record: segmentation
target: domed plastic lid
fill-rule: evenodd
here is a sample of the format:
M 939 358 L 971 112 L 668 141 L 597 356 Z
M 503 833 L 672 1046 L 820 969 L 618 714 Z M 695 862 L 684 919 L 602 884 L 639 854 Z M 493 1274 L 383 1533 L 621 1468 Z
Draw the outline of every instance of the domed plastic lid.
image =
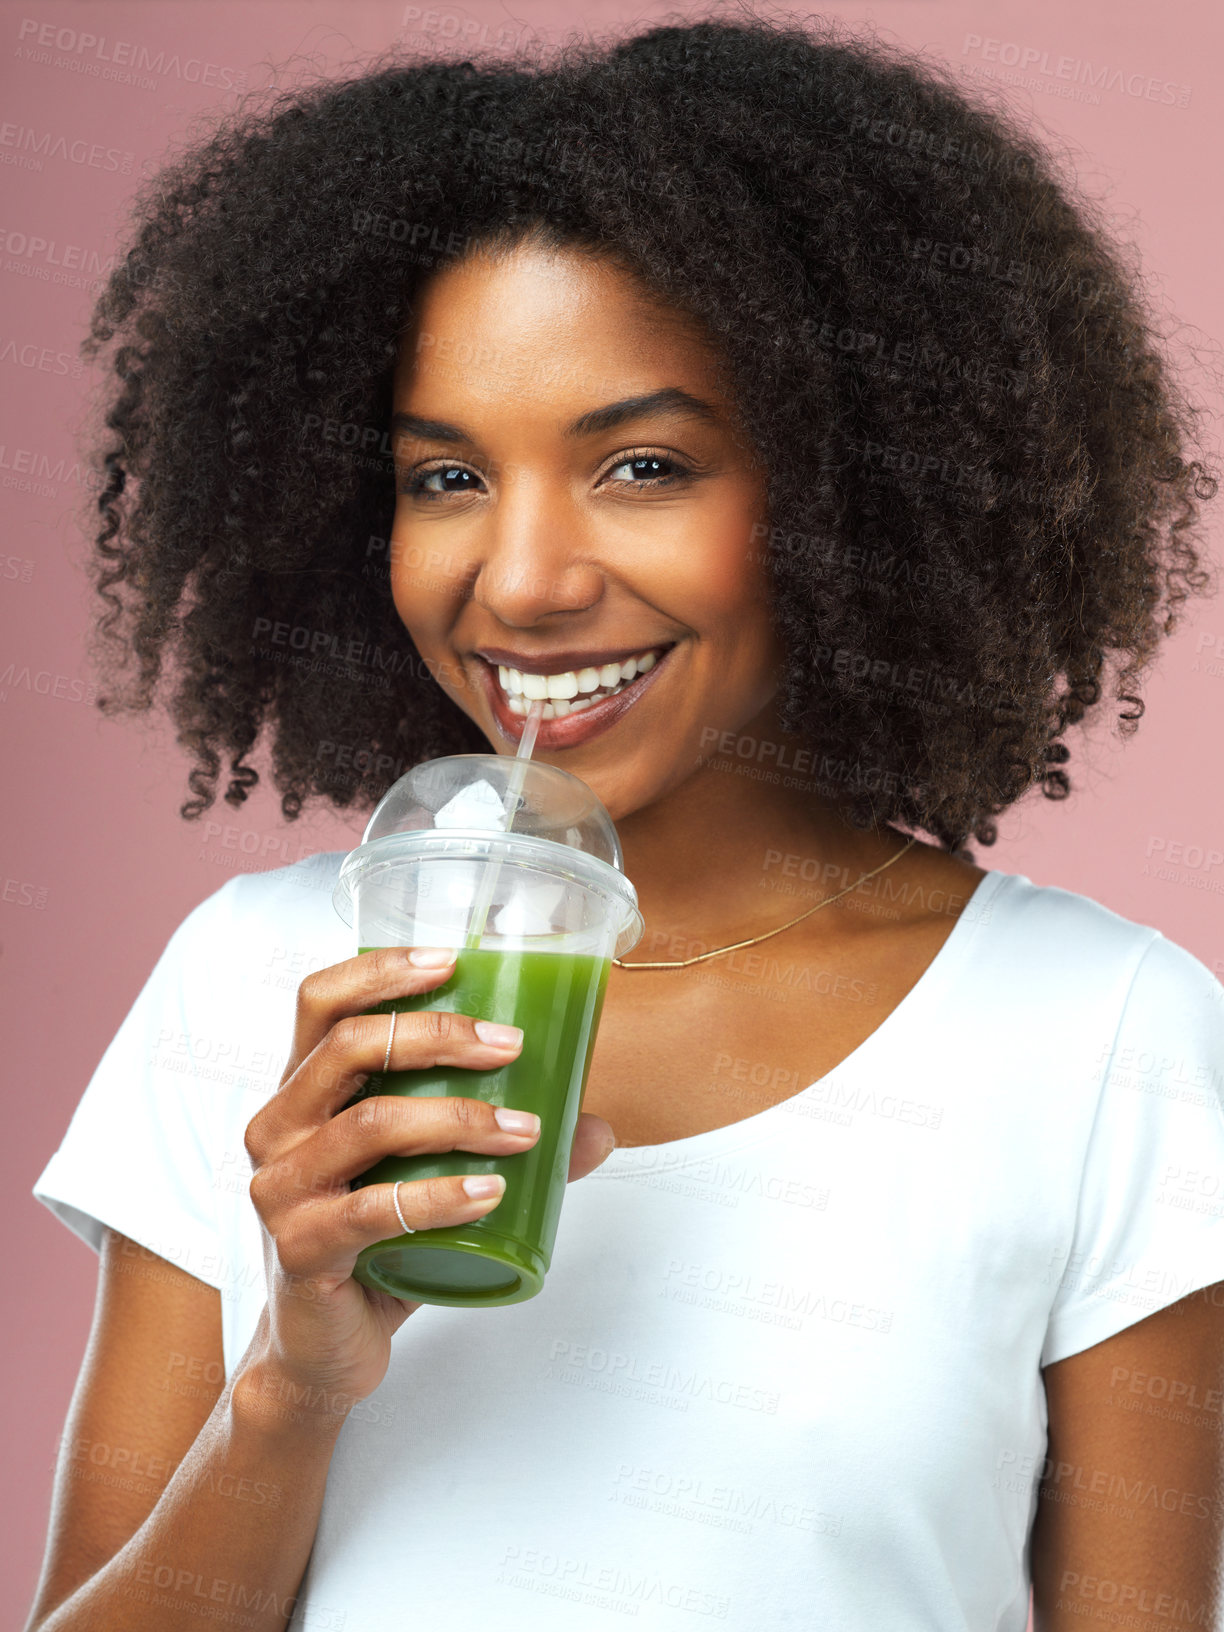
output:
M 332 899 L 344 922 L 353 923 L 353 895 L 356 882 L 369 867 L 389 859 L 479 855 L 492 860 L 521 859 L 566 874 L 615 898 L 622 923 L 620 950 L 636 942 L 642 930 L 635 889 L 624 874 L 620 842 L 610 815 L 589 786 L 572 774 L 542 762 L 492 754 L 447 756 L 420 763 L 393 784 L 372 813 L 360 844 L 345 857 Z
M 545 763 L 492 754 L 451 756 L 423 762 L 404 775 L 386 793 L 371 815 L 362 839 L 363 846 L 393 834 L 441 829 L 483 833 L 507 831 L 563 844 L 623 871 L 623 859 L 618 836 L 609 814 L 592 790 L 576 776 Z

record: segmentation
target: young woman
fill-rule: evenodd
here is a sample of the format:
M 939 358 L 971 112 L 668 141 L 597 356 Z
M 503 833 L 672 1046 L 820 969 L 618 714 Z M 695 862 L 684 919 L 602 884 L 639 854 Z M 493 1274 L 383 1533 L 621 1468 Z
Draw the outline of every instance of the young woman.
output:
M 92 330 L 114 359 L 97 570 L 107 633 L 138 670 L 107 706 L 149 707 L 173 655 L 172 714 L 194 759 L 188 817 L 247 794 L 262 726 L 288 819 L 314 797 L 361 813 L 421 758 L 517 746 L 524 693 L 550 692 L 535 756 L 584 778 L 616 819 L 647 932 L 611 975 L 548 1286 L 533 1301 L 477 1312 L 396 1301 L 351 1279 L 356 1253 L 389 1235 L 487 1216 L 499 1201 L 452 1180 L 348 1188 L 387 1153 L 524 1151 L 538 1136 L 475 1100 L 350 1098 L 373 1070 L 508 1061 L 522 1040 L 464 1017 L 404 1016 L 392 1038 L 377 1002 L 439 987 L 450 966 L 428 947 L 358 955 L 330 900 L 342 852 L 235 876 L 186 917 L 108 1050 L 34 1193 L 101 1253 L 98 1312 L 66 1432 L 32 1632 L 195 1627 L 205 1618 L 262 1629 L 677 1627 L 685 1612 L 750 1632 L 796 1626 L 1023 1630 L 1031 1596 L 1041 1632 L 1108 1615 L 1216 1624 L 1224 1274 L 1220 1214 L 1195 1208 L 1185 1175 L 1224 1172 L 1221 987 L 1190 952 L 1083 896 L 977 865 L 970 849 L 1027 790 L 1068 794 L 1066 731 L 1114 697 L 1135 729 L 1138 678 L 1189 593 L 1208 584 L 1192 538 L 1211 479 L 1123 259 L 1038 145 L 922 67 L 829 31 L 747 18 L 668 25 L 538 62 L 399 60 L 237 118 L 156 178 Z

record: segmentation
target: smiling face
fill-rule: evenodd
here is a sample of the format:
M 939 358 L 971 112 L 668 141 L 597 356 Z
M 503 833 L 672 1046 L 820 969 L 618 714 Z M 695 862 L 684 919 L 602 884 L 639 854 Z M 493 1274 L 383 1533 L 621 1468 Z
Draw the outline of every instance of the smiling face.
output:
M 430 279 L 402 338 L 392 403 L 397 495 L 390 547 L 392 595 L 400 617 L 434 678 L 502 753 L 514 753 L 532 696 L 549 696 L 534 755 L 586 780 L 616 819 L 652 803 L 690 777 L 718 731 L 739 731 L 771 705 L 782 651 L 772 625 L 762 556 L 766 508 L 764 479 L 720 384 L 717 360 L 680 316 L 661 310 L 626 273 L 584 252 L 524 244 L 503 258 L 477 254 Z

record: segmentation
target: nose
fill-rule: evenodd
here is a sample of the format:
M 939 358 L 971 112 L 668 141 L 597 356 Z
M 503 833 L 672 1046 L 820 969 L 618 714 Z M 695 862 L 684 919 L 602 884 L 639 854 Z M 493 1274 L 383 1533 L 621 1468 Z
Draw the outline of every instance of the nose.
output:
M 518 473 L 518 479 L 505 482 L 495 512 L 489 516 L 479 552 L 479 566 L 472 586 L 473 599 L 506 626 L 530 627 L 551 614 L 584 612 L 594 607 L 604 594 L 604 580 L 588 526 L 575 505 L 547 489 L 543 482 Z

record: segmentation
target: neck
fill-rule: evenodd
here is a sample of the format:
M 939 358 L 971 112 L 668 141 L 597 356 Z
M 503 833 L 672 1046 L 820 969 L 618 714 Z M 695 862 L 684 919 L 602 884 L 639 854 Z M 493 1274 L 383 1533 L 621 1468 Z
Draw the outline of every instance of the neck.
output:
M 813 757 L 807 744 L 778 728 L 772 706 L 736 736 L 739 742 L 768 745 L 764 757 L 720 754 L 705 761 L 685 780 L 650 805 L 617 820 L 626 873 L 635 886 L 646 927 L 642 939 L 626 956 L 632 961 L 686 957 L 767 930 L 844 889 L 899 850 L 896 829 L 855 830 L 843 821 L 831 800 L 814 791 Z M 786 787 L 788 776 L 799 786 Z

